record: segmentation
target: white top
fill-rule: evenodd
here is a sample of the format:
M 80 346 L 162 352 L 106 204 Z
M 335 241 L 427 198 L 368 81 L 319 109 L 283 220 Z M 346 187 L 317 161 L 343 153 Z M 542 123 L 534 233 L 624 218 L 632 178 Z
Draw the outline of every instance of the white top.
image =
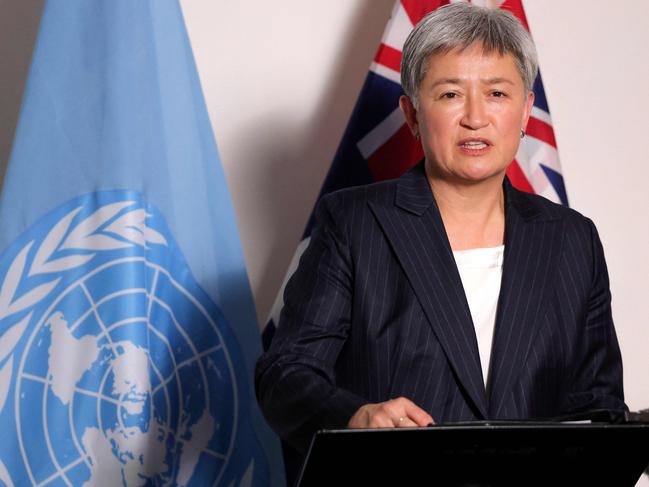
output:
M 475 329 L 483 374 L 483 379 L 486 387 L 496 316 L 497 306 L 501 283 L 504 249 L 504 245 L 491 248 L 481 248 L 458 251 L 453 251 L 455 259 L 467 299 Z

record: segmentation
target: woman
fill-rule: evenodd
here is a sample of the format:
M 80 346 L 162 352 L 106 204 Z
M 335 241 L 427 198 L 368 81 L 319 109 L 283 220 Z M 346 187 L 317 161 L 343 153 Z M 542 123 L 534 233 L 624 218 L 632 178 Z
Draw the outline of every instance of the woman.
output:
M 504 173 L 515 155 L 533 104 L 532 86 L 537 70 L 536 52 L 528 33 L 510 13 L 459 3 L 435 10 L 417 25 L 404 45 L 401 73 L 405 95 L 399 102 L 413 135 L 421 140 L 426 160 L 400 179 L 333 193 L 324 198 L 318 208 L 318 226 L 295 274 L 287 285 L 279 328 L 269 351 L 258 361 L 256 377 L 257 396 L 269 423 L 285 439 L 304 452 L 315 430 L 323 428 L 412 427 L 438 422 L 551 417 L 599 408 L 624 410 L 621 358 L 611 316 L 609 284 L 601 245 L 593 223 L 576 212 L 512 188 Z

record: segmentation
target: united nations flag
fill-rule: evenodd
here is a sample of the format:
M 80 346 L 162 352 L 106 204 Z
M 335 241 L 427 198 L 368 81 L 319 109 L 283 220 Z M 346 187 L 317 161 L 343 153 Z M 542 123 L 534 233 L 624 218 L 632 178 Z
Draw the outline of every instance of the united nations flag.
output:
M 277 442 L 265 425 L 254 400 L 251 378 L 255 360 L 260 351 L 260 339 L 232 208 L 177 0 L 48 0 L 45 7 L 0 204 L 0 485 L 17 486 L 282 485 L 284 480 Z

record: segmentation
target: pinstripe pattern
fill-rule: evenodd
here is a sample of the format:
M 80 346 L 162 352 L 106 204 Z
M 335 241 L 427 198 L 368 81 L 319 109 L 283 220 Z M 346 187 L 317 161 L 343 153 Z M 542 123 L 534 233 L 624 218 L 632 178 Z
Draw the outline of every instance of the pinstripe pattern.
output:
M 490 384 L 485 392 L 474 328 L 464 290 L 440 216 L 421 164 L 399 179 L 336 192 L 323 198 L 317 210 L 318 224 L 310 243 L 286 289 L 280 323 L 270 349 L 259 359 L 256 371 L 257 396 L 268 421 L 281 436 L 303 451 L 315 429 L 344 427 L 360 405 L 405 395 L 430 413 L 439 422 L 493 418 L 514 419 L 549 417 L 591 408 L 623 409 L 622 364 L 611 315 L 609 285 L 601 244 L 593 223 L 574 211 L 552 203 L 540 197 L 519 192 L 506 182 L 506 241 L 503 273 L 492 352 Z

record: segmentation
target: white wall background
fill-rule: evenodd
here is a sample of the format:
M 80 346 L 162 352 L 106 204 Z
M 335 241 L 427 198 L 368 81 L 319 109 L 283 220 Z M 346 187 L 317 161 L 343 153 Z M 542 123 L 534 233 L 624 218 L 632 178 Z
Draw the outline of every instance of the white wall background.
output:
M 392 8 L 394 0 L 289 0 L 275 1 L 181 0 L 207 103 L 234 202 L 259 321 L 264 323 L 342 134 Z M 649 122 L 649 3 L 645 0 L 524 0 L 524 5 L 537 47 L 571 206 L 592 218 L 598 226 L 607 256 L 614 302 L 614 315 L 623 353 L 627 401 L 632 409 L 649 408 L 649 328 L 647 306 L 649 299 L 649 151 L 646 146 Z M 0 0 L 0 175 L 8 157 L 43 0 Z

